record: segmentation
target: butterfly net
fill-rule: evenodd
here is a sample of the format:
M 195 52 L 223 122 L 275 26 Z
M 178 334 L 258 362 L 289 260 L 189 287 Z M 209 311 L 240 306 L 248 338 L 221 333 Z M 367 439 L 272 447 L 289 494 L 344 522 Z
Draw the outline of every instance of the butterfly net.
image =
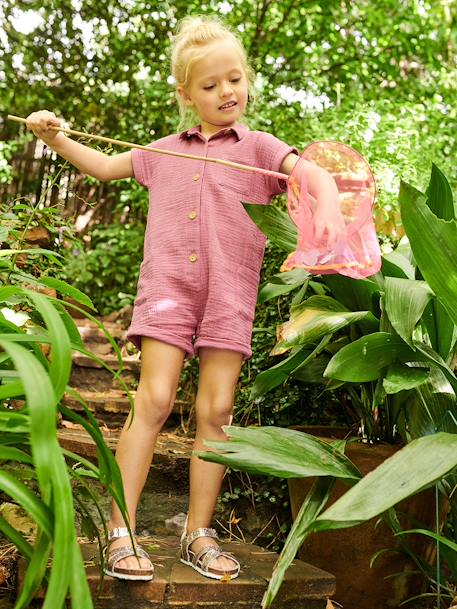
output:
M 381 264 L 380 251 L 372 215 L 376 192 L 374 178 L 369 166 L 363 157 L 349 146 L 336 142 L 321 141 L 313 143 L 305 149 L 288 180 L 287 203 L 290 217 L 298 228 L 297 249 L 288 256 L 280 269 L 284 272 L 298 267 L 304 268 L 313 274 L 340 274 L 357 279 L 369 276 L 379 271 Z M 304 176 L 304 166 L 308 160 L 330 173 L 337 186 L 340 211 L 335 210 L 335 216 L 342 214 L 336 220 L 340 227 L 336 239 L 330 239 L 328 234 L 318 234 L 315 219 L 318 208 L 318 202 L 309 194 Z

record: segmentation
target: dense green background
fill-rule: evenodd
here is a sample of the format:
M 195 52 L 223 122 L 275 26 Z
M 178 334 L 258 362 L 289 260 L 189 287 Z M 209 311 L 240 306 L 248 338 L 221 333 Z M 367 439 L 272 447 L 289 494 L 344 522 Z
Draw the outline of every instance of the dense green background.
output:
M 135 1 L 91 0 L 56 0 L 46 3 L 3 0 L 0 13 L 4 51 L 0 59 L 0 106 L 4 111 L 24 116 L 35 109 L 46 108 L 65 118 L 74 128 L 144 143 L 176 130 L 178 118 L 168 60 L 169 40 L 178 20 L 191 13 L 220 14 L 239 31 L 258 76 L 258 97 L 248 116 L 250 127 L 266 130 L 300 148 L 317 139 L 335 139 L 351 144 L 369 158 L 378 182 L 378 219 L 382 237 L 395 238 L 394 224 L 400 176 L 422 188 L 427 183 L 432 160 L 442 168 L 454 186 L 457 179 L 455 134 L 457 123 L 456 64 L 457 18 L 451 0 L 382 0 L 378 1 L 310 0 L 208 2 L 204 4 L 181 0 L 172 4 Z M 139 267 L 147 193 L 132 180 L 118 183 L 118 218 L 126 205 L 131 215 L 107 227 L 99 226 L 84 256 L 70 258 L 66 278 L 91 295 L 103 313 L 132 301 Z M 261 404 L 248 401 L 248 388 L 257 371 L 269 365 L 268 350 L 274 343 L 274 327 L 288 312 L 288 297 L 268 306 L 259 307 L 254 338 L 254 357 L 246 368 L 238 400 L 239 414 L 266 423 L 289 424 L 304 419 L 317 422 L 330 398 L 316 399 L 316 389 L 292 386 L 261 399 Z M 21 11 L 37 11 L 42 18 L 41 25 L 25 35 L 13 26 Z M 5 122 L 0 141 L 0 153 L 7 159 L 19 132 L 16 124 Z M 263 276 L 277 272 L 282 256 L 272 246 L 268 247 Z M 0 162 L 0 179 L 8 179 L 8 168 Z

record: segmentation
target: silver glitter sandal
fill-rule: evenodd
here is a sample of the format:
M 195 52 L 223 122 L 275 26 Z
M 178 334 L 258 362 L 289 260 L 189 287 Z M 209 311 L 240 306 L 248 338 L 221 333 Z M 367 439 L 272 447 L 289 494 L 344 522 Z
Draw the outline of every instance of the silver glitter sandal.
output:
M 231 553 L 223 551 L 220 547 L 215 547 L 211 545 L 207 545 L 203 547 L 197 552 L 190 550 L 191 544 L 197 539 L 203 537 L 208 537 L 218 539 L 216 531 L 211 528 L 199 528 L 186 535 L 186 528 L 181 537 L 181 562 L 195 569 L 197 572 L 206 577 L 218 580 L 226 579 L 229 580 L 238 577 L 240 570 L 240 565 L 237 559 Z M 224 557 L 229 559 L 234 562 L 235 567 L 231 570 L 225 571 L 211 567 L 211 562 L 220 557 Z
M 135 551 L 131 545 L 117 548 L 111 550 L 110 548 L 112 541 L 125 537 L 130 537 L 127 527 L 118 527 L 108 532 L 108 543 L 104 549 L 104 574 L 120 579 L 136 581 L 149 581 L 153 579 L 154 569 L 150 557 L 146 551 L 135 541 Z M 120 560 L 131 556 L 148 559 L 151 563 L 150 568 L 140 568 L 136 569 L 115 567 Z

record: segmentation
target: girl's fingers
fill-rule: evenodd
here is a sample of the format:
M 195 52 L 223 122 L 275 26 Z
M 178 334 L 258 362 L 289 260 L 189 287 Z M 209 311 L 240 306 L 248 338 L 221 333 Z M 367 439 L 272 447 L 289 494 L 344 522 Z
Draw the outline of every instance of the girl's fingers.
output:
M 49 127 L 57 127 L 61 126 L 61 122 L 53 112 L 44 110 L 42 111 L 34 112 L 29 115 L 26 120 L 26 127 L 33 132 L 35 136 L 46 142 L 51 142 L 59 132 Z

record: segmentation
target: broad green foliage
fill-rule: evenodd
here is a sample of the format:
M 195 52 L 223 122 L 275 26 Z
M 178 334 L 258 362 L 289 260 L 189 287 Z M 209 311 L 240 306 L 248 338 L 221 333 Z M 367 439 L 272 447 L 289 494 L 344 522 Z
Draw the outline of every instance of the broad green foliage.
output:
M 144 227 L 131 224 L 118 224 L 110 226 L 98 226 L 92 231 L 90 246 L 86 251 L 82 248 L 74 248 L 67 260 L 63 274 L 67 281 L 81 290 L 87 291 L 96 303 L 99 314 L 104 315 L 114 310 L 119 310 L 124 306 L 132 304 L 136 290 L 140 265 L 143 255 Z
M 440 430 L 456 432 L 457 416 L 457 379 L 451 366 L 457 350 L 457 221 L 453 219 L 442 220 L 442 216 L 454 218 L 453 198 L 448 182 L 438 170 L 434 168 L 426 196 L 403 182 L 400 194 L 402 216 L 417 267 L 411 264 L 411 252 L 404 244 L 384 260 L 382 273 L 361 281 L 335 276 L 322 277 L 322 282 L 329 292 L 326 296 L 313 295 L 307 277 L 304 282 L 299 301 L 293 300 L 290 309 L 290 319 L 280 325 L 277 331 L 278 341 L 271 354 L 290 353 L 289 357 L 258 376 L 253 385 L 252 395 L 257 396 L 284 382 L 289 377 L 326 384 L 329 389 L 345 382 L 364 433 L 370 440 L 393 440 L 398 434 L 405 440 Z M 283 225 L 278 222 L 275 239 L 279 240 Z M 269 291 L 268 283 L 261 288 L 264 293 Z M 256 219 L 248 206 L 247 211 Z M 260 205 L 256 215 L 261 213 Z
M 220 14 L 239 31 L 257 74 L 260 94 L 248 118 L 252 127 L 266 130 L 301 148 L 315 139 L 341 140 L 353 145 L 368 157 L 380 185 L 380 204 L 391 214 L 400 177 L 416 183 L 434 157 L 453 181 L 456 176 L 454 162 L 457 103 L 454 83 L 456 77 L 453 16 L 448 2 L 398 2 L 394 0 L 349 2 L 311 0 L 303 4 L 292 0 L 256 3 L 251 0 L 227 1 L 212 0 L 204 5 L 194 0 L 151 4 L 143 2 L 57 0 L 51 3 L 34 3 L 3 0 L 0 13 L 5 51 L 0 60 L 0 105 L 12 114 L 26 115 L 34 109 L 45 107 L 66 118 L 73 127 L 144 143 L 175 131 L 177 123 L 177 107 L 169 77 L 168 42 L 178 20 L 189 14 Z M 22 11 L 36 11 L 42 22 L 25 33 L 19 24 Z M 17 136 L 17 125 L 7 123 L 5 139 Z
M 263 607 L 269 607 L 277 594 L 287 568 L 293 560 L 298 549 L 310 533 L 348 527 L 359 524 L 378 516 L 385 515 L 388 523 L 396 522 L 388 512 L 402 500 L 415 494 L 445 476 L 457 466 L 457 434 L 438 433 L 414 440 L 364 478 L 341 452 L 342 447 L 340 443 L 333 445 L 318 441 L 308 434 L 277 428 L 248 428 L 226 427 L 229 442 L 205 442 L 213 451 L 199 453 L 200 458 L 246 471 L 276 476 L 301 477 L 318 476 L 318 481 L 311 488 L 289 534 L 287 541 L 274 569 L 272 578 L 263 600 Z M 325 506 L 334 479 L 340 479 L 351 487 L 345 494 L 325 510 Z
M 47 584 L 43 608 L 61 609 L 70 595 L 72 608 L 91 609 L 93 605 L 86 577 L 75 524 L 76 511 L 83 517 L 83 532 L 103 544 L 102 537 L 87 505 L 87 498 L 95 505 L 106 533 L 106 528 L 97 495 L 87 484 L 87 480 L 97 479 L 112 496 L 127 518 L 120 473 L 111 451 L 106 445 L 97 423 L 78 394 L 73 391 L 85 410 L 85 418 L 69 410 L 61 402 L 68 388 L 74 349 L 105 364 L 86 351 L 74 322 L 61 300 L 41 294 L 42 290 L 55 290 L 62 297 L 70 297 L 79 304 L 66 307 L 93 309 L 92 301 L 77 288 L 49 275 L 61 266 L 62 254 L 47 249 L 27 247 L 25 237 L 27 230 L 44 214 L 30 206 L 25 224 L 21 215 L 25 204 L 17 204 L 9 210 L 2 210 L 0 272 L 0 490 L 23 508 L 36 523 L 37 532 L 35 540 L 27 540 L 4 519 L 0 517 L 0 532 L 11 541 L 29 562 L 15 609 L 27 608 L 40 586 Z M 75 454 L 61 449 L 57 439 L 57 421 L 60 414 L 84 427 L 97 445 L 98 466 Z M 25 484 L 17 474 L 17 465 L 28 465 L 29 483 Z M 113 339 L 108 336 L 120 362 L 120 353 Z M 85 504 L 78 501 L 83 493 L 86 499 Z M 45 256 L 47 261 L 46 270 L 42 260 Z M 52 226 L 52 214 L 47 218 Z
M 322 283 L 334 297 L 308 295 L 310 280 L 305 276 L 302 286 L 292 302 L 290 320 L 282 325 L 278 334 L 279 340 L 273 352 L 290 352 L 286 359 L 258 375 L 251 390 L 254 397 L 266 392 L 291 378 L 302 378 L 308 382 L 328 383 L 329 389 L 344 382 L 354 403 L 364 435 L 371 440 L 394 440 L 397 434 L 410 443 L 365 477 L 354 480 L 350 474 L 350 463 L 338 461 L 344 467 L 335 475 L 335 453 L 331 456 L 318 445 L 310 436 L 294 437 L 289 430 L 269 428 L 249 429 L 227 428 L 228 443 L 208 443 L 216 452 L 199 453 L 201 458 L 248 471 L 289 477 L 317 475 L 321 477 L 311 488 L 289 534 L 263 601 L 264 608 L 270 606 L 299 547 L 310 533 L 352 526 L 382 514 L 395 533 L 402 533 L 393 508 L 398 503 L 438 480 L 452 502 L 455 476 L 450 475 L 457 465 L 455 453 L 457 440 L 457 378 L 452 368 L 457 349 L 457 325 L 455 317 L 457 294 L 455 275 L 457 271 L 457 229 L 452 192 L 443 174 L 434 167 L 426 196 L 404 183 L 400 194 L 402 216 L 415 258 L 413 264 L 410 248 L 402 245 L 383 263 L 383 272 L 362 281 L 339 277 L 322 277 Z M 326 510 L 325 506 L 334 480 L 339 477 L 349 483 L 351 489 Z M 447 565 L 454 578 L 457 573 L 455 556 L 448 556 Z M 318 473 L 313 465 L 320 458 L 323 466 Z M 254 214 L 248 206 L 247 210 L 254 219 L 261 214 L 260 207 Z M 280 222 L 276 228 L 280 233 L 284 228 Z M 269 293 L 268 285 L 263 285 L 263 293 Z M 445 544 L 455 550 L 456 544 Z

